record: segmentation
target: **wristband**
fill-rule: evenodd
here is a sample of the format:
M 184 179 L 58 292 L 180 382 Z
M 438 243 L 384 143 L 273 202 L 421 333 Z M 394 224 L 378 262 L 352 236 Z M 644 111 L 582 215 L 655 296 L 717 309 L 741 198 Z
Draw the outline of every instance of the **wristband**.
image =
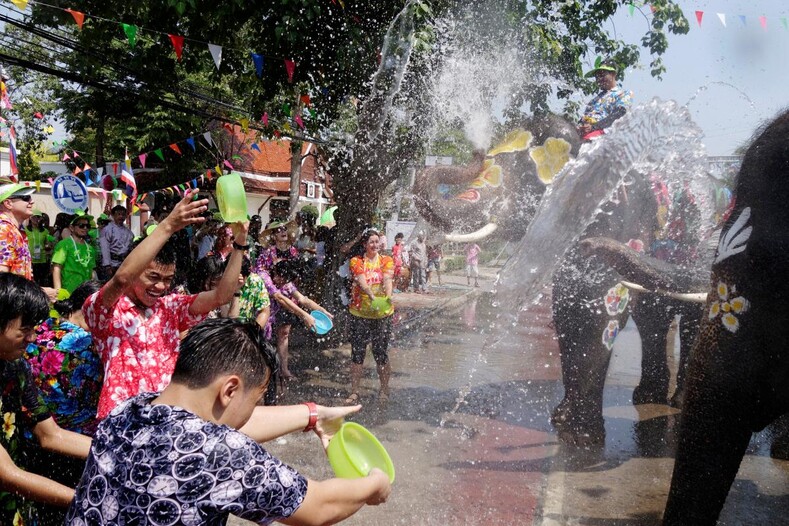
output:
M 235 240 L 234 240 L 232 244 L 233 248 L 239 250 L 244 251 L 249 250 L 250 246 L 249 244 L 245 245 L 238 244 Z
M 306 402 L 302 405 L 306 405 L 310 411 L 309 416 L 309 420 L 307 426 L 303 430 L 303 432 L 308 432 L 314 430 L 316 426 L 318 418 L 317 405 L 313 402 Z

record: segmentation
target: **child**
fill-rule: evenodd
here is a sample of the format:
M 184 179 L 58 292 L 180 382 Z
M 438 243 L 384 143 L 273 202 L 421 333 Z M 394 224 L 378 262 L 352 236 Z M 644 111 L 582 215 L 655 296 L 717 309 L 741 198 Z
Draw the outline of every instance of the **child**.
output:
M 68 512 L 66 524 L 225 524 L 229 514 L 261 524 L 286 519 L 288 524 L 333 524 L 353 514 L 364 505 L 385 502 L 391 490 L 387 475 L 374 468 L 366 478 L 312 482 L 268 453 L 257 443 L 304 427 L 304 431 L 314 430 L 326 446 L 345 415 L 361 407 L 327 408 L 312 404 L 284 407 L 264 407 L 256 406 L 267 386 L 276 359 L 262 343 L 258 324 L 231 319 L 212 319 L 197 325 L 183 341 L 171 383 L 160 393 L 146 393 L 128 400 L 100 424 L 74 500 Z

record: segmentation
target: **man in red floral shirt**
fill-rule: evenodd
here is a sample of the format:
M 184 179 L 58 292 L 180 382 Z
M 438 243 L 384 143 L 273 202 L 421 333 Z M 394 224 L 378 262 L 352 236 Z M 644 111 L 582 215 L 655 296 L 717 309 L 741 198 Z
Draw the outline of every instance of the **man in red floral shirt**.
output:
M 162 222 L 128 256 L 115 274 L 99 292 L 88 298 L 83 309 L 97 349 L 104 363 L 105 377 L 99 401 L 97 416 L 101 420 L 125 400 L 142 392 L 159 392 L 169 384 L 178 353 L 180 334 L 200 322 L 210 311 L 232 300 L 240 272 L 247 235 L 247 223 L 237 223 L 232 226 L 234 237 L 233 248 L 224 273 L 217 287 L 213 290 L 194 295 L 169 294 L 170 285 L 175 273 L 175 248 L 169 241 L 172 235 L 187 226 L 201 223 L 205 220 L 201 215 L 207 208 L 207 200 L 191 201 L 196 192 L 187 192 L 184 198 Z

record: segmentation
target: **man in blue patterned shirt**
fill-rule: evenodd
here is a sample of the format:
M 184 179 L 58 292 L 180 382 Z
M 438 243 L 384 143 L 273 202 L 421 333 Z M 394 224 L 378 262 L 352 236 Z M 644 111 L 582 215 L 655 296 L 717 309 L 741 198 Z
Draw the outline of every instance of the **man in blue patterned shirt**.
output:
M 303 427 L 305 431 L 314 429 L 325 445 L 344 417 L 360 407 L 328 408 L 311 404 L 286 407 L 257 407 L 277 362 L 272 347 L 265 345 L 257 323 L 231 319 L 210 319 L 192 328 L 183 341 L 170 384 L 160 393 L 143 393 L 118 406 L 98 427 L 85 469 L 65 522 L 69 525 L 99 524 L 110 525 L 133 524 L 160 526 L 176 524 L 191 525 L 224 525 L 229 514 L 263 525 L 277 520 L 291 525 L 335 523 L 355 513 L 365 504 L 381 504 L 391 492 L 388 476 L 375 468 L 366 478 L 342 480 L 310 481 L 270 454 L 257 443 Z M 261 412 L 269 412 L 269 418 L 260 418 Z
M 623 89 L 617 82 L 617 70 L 614 65 L 606 63 L 598 63 L 586 76 L 594 76 L 600 91 L 587 105 L 578 126 L 578 131 L 583 140 L 587 140 L 603 134 L 605 129 L 612 125 L 614 121 L 622 117 L 631 105 L 633 95 L 631 91 Z

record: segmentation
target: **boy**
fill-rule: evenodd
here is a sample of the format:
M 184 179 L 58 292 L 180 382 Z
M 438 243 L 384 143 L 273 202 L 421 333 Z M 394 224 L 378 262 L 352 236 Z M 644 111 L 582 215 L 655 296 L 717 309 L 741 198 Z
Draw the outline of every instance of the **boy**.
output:
M 246 223 L 233 224 L 235 240 L 224 274 L 215 289 L 194 295 L 168 294 L 176 269 L 176 252 L 170 236 L 189 225 L 202 223 L 205 219 L 201 215 L 206 208 L 207 200 L 191 201 L 196 192 L 187 190 L 184 197 L 154 231 L 136 246 L 111 278 L 98 293 L 88 298 L 83 307 L 86 321 L 106 370 L 96 418 L 102 419 L 116 406 L 130 397 L 144 391 L 160 391 L 168 384 L 176 361 L 180 334 L 198 323 L 212 310 L 231 301 L 237 285 L 246 239 Z
M 315 430 L 325 447 L 345 416 L 361 407 L 331 408 L 309 405 L 272 408 L 257 406 L 270 378 L 276 359 L 262 342 L 258 324 L 234 319 L 211 319 L 192 329 L 183 341 L 171 382 L 160 394 L 145 393 L 126 402 L 99 425 L 88 461 L 66 520 L 68 525 L 97 524 L 225 524 L 229 513 L 264 525 L 276 520 L 292 525 L 330 524 L 345 519 L 366 504 L 385 503 L 391 488 L 387 476 L 376 468 L 365 478 L 344 480 L 310 481 L 271 455 L 256 442 L 304 427 L 304 431 Z
M 2 418 L 2 431 L 0 435 L 0 525 L 34 524 L 35 519 L 30 504 L 21 497 L 65 508 L 73 498 L 74 490 L 47 478 L 24 471 L 30 446 L 22 437 L 24 431 L 30 430 L 44 449 L 80 458 L 86 458 L 90 445 L 90 438 L 60 428 L 48 412 L 31 376 L 30 368 L 22 356 L 26 346 L 37 338 L 33 327 L 48 317 L 49 308 L 47 296 L 39 286 L 21 276 L 3 272 L 0 276 L 0 414 Z

